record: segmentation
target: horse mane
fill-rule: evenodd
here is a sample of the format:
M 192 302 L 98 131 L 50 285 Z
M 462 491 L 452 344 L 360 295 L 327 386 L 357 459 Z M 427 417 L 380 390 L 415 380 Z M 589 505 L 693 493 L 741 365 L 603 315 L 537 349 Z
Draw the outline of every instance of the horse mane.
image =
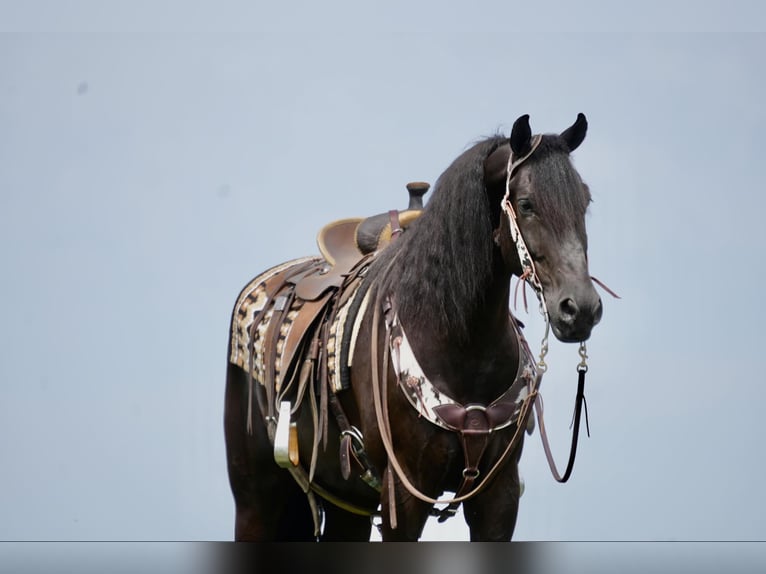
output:
M 449 332 L 460 340 L 468 341 L 468 319 L 482 300 L 484 290 L 493 274 L 493 249 L 491 212 L 484 182 L 484 161 L 498 146 L 508 141 L 507 137 L 496 135 L 478 142 L 457 157 L 438 179 L 421 216 L 412 224 L 393 249 L 384 249 L 372 271 L 375 275 L 386 269 L 380 288 L 385 292 L 394 296 L 399 313 L 414 320 L 416 328 L 438 329 L 442 333 Z

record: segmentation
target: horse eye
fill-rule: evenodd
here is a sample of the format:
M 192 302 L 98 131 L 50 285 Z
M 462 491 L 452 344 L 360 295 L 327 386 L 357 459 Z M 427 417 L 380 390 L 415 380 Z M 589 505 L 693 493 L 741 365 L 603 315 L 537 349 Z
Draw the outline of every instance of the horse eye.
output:
M 534 212 L 533 204 L 532 201 L 526 198 L 518 199 L 518 210 L 521 215 L 532 215 Z

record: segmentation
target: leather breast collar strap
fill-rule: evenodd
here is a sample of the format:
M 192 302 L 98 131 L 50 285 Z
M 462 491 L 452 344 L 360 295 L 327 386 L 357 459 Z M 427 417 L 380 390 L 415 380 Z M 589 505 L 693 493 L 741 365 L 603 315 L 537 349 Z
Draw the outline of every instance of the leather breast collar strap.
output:
M 388 333 L 388 341 L 392 365 L 397 376 L 400 389 L 421 417 L 442 428 L 455 431 L 463 429 L 460 419 L 466 412 L 479 411 L 486 413 L 487 422 L 486 431 L 490 432 L 504 428 L 515 422 L 519 407 L 531 390 L 532 382 L 537 378 L 537 370 L 533 356 L 516 320 L 510 317 L 513 324 L 519 349 L 519 365 L 514 380 L 503 393 L 488 405 L 473 404 L 461 405 L 443 391 L 439 391 L 427 377 L 418 363 L 398 316 L 389 303 L 384 305 L 384 311 Z

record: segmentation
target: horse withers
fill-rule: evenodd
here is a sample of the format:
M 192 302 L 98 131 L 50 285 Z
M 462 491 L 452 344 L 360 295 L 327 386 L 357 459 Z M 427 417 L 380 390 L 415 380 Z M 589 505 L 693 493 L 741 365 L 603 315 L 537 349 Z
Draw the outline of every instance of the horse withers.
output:
M 515 121 L 510 137 L 494 136 L 478 142 L 453 161 L 437 181 L 425 207 L 415 200 L 407 210 L 365 219 L 343 220 L 325 228 L 320 236 L 320 256 L 292 260 L 261 273 L 241 291 L 232 316 L 224 420 L 229 477 L 236 507 L 235 540 L 369 540 L 373 516 L 379 515 L 383 541 L 418 541 L 429 516 L 450 517 L 461 503 L 472 540 L 510 540 L 515 526 L 520 493 L 518 464 L 530 410 L 542 374 L 509 307 L 512 276 L 531 283 L 541 298 L 554 335 L 563 342 L 584 342 L 600 319 L 603 308 L 588 271 L 585 217 L 591 194 L 568 157 L 583 142 L 588 125 L 581 113 L 574 124 L 559 134 L 532 135 L 527 115 Z M 370 246 L 362 249 L 361 236 L 376 238 Z

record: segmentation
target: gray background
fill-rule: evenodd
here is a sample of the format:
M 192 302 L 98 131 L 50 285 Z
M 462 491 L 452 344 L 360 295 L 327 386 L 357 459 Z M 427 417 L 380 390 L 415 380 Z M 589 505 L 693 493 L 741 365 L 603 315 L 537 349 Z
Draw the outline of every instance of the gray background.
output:
M 552 480 L 537 434 L 528 439 L 521 465 L 526 484 L 515 540 L 766 540 L 762 459 L 764 383 L 762 371 L 764 246 L 762 140 L 766 126 L 764 68 L 763 9 L 755 2 L 517 4 L 513 2 L 250 3 L 120 2 L 0 2 L 0 540 L 229 540 L 233 535 L 233 506 L 225 470 L 222 413 L 228 318 L 238 290 L 256 273 L 285 259 L 316 253 L 315 233 L 327 221 L 405 207 L 408 180 L 434 181 L 451 160 L 478 138 L 509 129 L 516 117 L 529 112 L 534 132 L 561 132 L 583 111 L 590 121 L 589 134 L 573 161 L 595 196 L 588 219 L 591 271 L 623 296 L 619 302 L 604 294 L 605 316 L 591 338 L 587 394 L 592 436 L 581 441 L 574 477 L 564 486 Z M 564 465 L 575 384 L 576 347 L 553 342 L 544 387 L 547 426 L 559 464 Z M 465 540 L 467 530 L 460 517 L 426 528 L 425 540 Z M 536 349 L 542 325 L 536 311 L 518 312 Z

